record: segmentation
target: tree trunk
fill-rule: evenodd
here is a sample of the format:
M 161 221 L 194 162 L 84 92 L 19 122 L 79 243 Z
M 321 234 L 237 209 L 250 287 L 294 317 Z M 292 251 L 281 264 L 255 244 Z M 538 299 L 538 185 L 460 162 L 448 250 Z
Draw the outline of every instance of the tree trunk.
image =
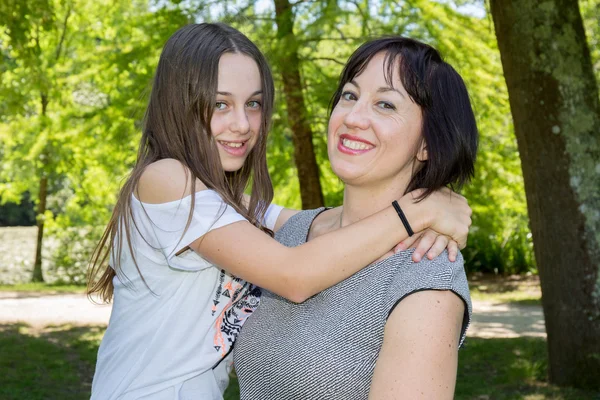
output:
M 502 61 L 522 164 L 530 220 L 541 283 L 548 341 L 550 381 L 559 385 L 600 388 L 600 108 L 598 102 L 598 92 L 577 0 L 491 0 L 491 8 Z
M 278 62 L 282 77 L 287 106 L 288 121 L 292 131 L 295 161 L 297 167 L 303 209 L 322 207 L 324 203 L 319 176 L 319 170 L 316 160 L 312 139 L 313 134 L 306 116 L 306 109 L 303 98 L 302 85 L 299 68 L 300 64 L 298 56 L 298 44 L 293 31 L 293 21 L 292 6 L 288 0 L 274 0 L 276 15 L 276 21 L 278 29 L 277 36 L 279 43 L 280 54 Z
M 46 174 L 46 166 L 48 161 L 46 152 L 42 151 L 41 155 L 42 159 L 41 161 L 42 165 L 38 198 L 38 204 L 36 216 L 37 225 L 38 229 L 36 245 L 36 254 L 33 269 L 32 278 L 32 282 L 43 282 L 42 263 L 42 248 L 43 244 L 44 218 L 46 207 L 47 192 L 48 178 Z M 43 92 L 41 94 L 41 130 L 44 130 L 46 125 L 45 118 L 46 118 L 48 102 L 49 102 L 47 94 Z
M 38 229 L 36 247 L 36 253 L 32 277 L 32 282 L 44 282 L 42 271 L 42 249 L 44 225 L 44 216 L 46 209 L 47 188 L 48 178 L 44 175 L 40 180 L 37 214 L 37 225 Z

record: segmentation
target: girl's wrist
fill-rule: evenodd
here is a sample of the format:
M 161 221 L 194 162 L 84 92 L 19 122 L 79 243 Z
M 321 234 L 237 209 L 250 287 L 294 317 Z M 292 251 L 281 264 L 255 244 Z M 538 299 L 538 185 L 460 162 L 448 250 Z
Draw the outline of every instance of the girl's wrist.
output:
M 423 201 L 418 203 L 413 200 L 413 196 L 409 193 L 404 196 L 398 200 L 398 204 L 402 210 L 410 226 L 414 232 L 418 232 L 423 230 L 427 228 L 431 225 L 431 221 L 429 220 L 431 213 L 425 212 L 423 205 Z

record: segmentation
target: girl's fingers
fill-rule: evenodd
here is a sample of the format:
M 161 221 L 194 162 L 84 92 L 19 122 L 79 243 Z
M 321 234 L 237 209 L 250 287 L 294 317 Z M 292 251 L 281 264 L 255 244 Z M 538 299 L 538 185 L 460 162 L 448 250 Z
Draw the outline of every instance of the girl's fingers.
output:
M 457 260 L 456 259 L 458 254 L 458 244 L 455 240 L 450 240 L 447 246 L 448 252 L 448 257 L 449 261 L 453 262 Z
M 428 259 L 432 260 L 442 253 L 445 250 L 449 243 L 450 239 L 446 236 L 440 235 L 441 236 L 437 236 L 433 245 L 428 251 L 427 254 Z
M 395 246 L 394 251 L 394 253 L 405 250 L 412 247 L 422 235 L 422 232 L 417 232 L 419 233 L 415 233 L 412 237 L 409 237 Z
M 436 232 L 431 230 L 427 230 L 420 239 L 412 256 L 412 260 L 415 262 L 419 262 L 426 253 L 431 249 L 435 242 L 439 234 Z

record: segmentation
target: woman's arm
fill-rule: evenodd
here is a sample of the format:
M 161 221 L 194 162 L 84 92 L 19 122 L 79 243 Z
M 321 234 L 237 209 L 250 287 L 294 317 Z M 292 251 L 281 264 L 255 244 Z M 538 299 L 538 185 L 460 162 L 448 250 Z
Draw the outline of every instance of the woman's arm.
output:
M 389 207 L 361 221 L 310 241 L 298 247 L 289 248 L 279 243 L 246 221 L 233 223 L 211 231 L 188 245 L 204 258 L 237 276 L 296 302 L 301 302 L 313 295 L 347 278 L 372 262 L 408 236 L 393 207 Z M 439 191 L 416 204 L 409 194 L 398 201 L 416 232 L 429 227 L 452 237 L 460 243 L 466 243 L 471 212 L 464 198 L 449 191 Z M 162 160 L 148 167 L 140 179 L 137 194 L 142 202 L 161 203 L 176 200 L 191 193 L 191 183 L 181 164 L 174 160 Z M 196 191 L 207 189 L 201 181 L 196 180 Z
M 458 361 L 458 349 L 464 312 L 464 303 L 457 295 L 450 291 L 427 290 L 412 294 L 403 299 L 393 310 L 386 323 L 383 345 L 375 369 L 369 396 L 369 400 L 427 399 L 436 400 L 453 399 Z

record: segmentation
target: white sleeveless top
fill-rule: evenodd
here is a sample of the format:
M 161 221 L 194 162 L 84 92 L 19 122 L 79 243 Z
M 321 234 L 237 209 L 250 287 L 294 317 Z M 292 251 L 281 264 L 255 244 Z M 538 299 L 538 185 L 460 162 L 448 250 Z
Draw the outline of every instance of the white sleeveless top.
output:
M 260 289 L 221 270 L 190 249 L 176 257 L 179 251 L 210 231 L 245 219 L 223 201 L 214 190 L 206 190 L 195 193 L 195 209 L 186 232 L 192 196 L 168 203 L 156 204 L 142 203 L 132 196 L 132 211 L 135 224 L 131 233 L 133 255 L 124 239 L 120 261 L 120 271 L 114 281 L 114 302 L 108 328 L 100 345 L 92 388 L 92 400 L 159 399 L 168 391 L 175 393 L 171 399 L 181 398 L 172 389 L 207 372 L 215 374 L 211 387 L 198 389 L 193 392 L 194 398 L 219 398 L 227 386 L 231 360 L 228 356 L 242 324 L 259 304 Z M 271 206 L 266 217 L 265 225 L 272 229 L 281 208 Z M 143 281 L 133 261 L 134 257 L 143 277 Z M 208 394 L 220 391 L 217 397 Z

